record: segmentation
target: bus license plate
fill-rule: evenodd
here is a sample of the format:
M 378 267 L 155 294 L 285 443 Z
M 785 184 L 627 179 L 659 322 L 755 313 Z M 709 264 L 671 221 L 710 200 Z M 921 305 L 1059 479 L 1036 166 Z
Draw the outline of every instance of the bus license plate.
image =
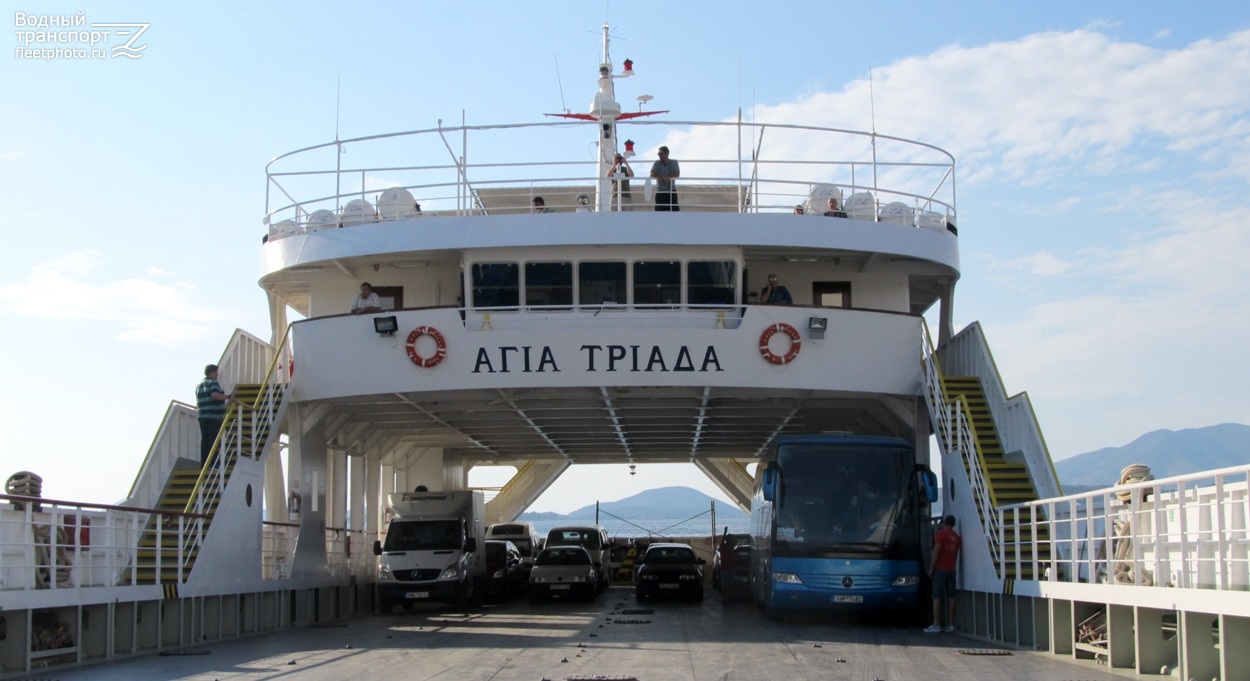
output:
M 550 590 L 571 590 L 571 584 L 554 584 L 549 586 Z
M 429 599 L 429 592 L 408 592 L 404 595 L 409 599 Z
M 836 595 L 832 598 L 834 603 L 863 603 L 863 595 Z

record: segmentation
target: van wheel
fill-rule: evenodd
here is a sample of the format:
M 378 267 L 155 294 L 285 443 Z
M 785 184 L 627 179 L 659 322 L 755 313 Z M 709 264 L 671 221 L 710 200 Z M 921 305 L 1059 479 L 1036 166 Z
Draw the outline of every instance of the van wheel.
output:
M 454 606 L 459 609 L 465 609 L 469 600 L 471 588 L 471 582 L 467 581 L 462 583 L 457 592 L 455 599 Z

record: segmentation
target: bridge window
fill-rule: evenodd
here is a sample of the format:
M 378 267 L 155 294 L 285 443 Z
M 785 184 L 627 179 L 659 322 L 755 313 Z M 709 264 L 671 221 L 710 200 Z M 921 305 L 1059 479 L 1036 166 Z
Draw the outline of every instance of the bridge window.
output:
M 654 262 L 640 261 L 633 264 L 634 306 L 639 307 L 674 307 L 681 304 L 681 264 L 676 261 L 666 261 Z
M 533 262 L 525 264 L 525 295 L 526 305 L 535 307 L 550 306 L 571 306 L 573 302 L 573 283 L 572 264 L 568 262 Z
M 688 304 L 692 306 L 705 305 L 733 305 L 736 286 L 736 264 L 731 261 L 691 261 L 687 265 Z
M 473 302 L 474 308 L 517 308 L 519 304 L 519 266 L 515 263 L 477 263 L 472 266 L 472 282 Z
M 583 306 L 622 305 L 627 304 L 627 271 L 625 262 L 581 262 L 578 266 L 579 304 Z

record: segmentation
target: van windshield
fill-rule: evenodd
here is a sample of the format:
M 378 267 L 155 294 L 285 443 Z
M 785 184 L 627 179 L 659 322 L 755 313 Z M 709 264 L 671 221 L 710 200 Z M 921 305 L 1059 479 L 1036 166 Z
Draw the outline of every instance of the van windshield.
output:
M 383 551 L 452 550 L 459 550 L 463 547 L 464 541 L 460 520 L 423 521 L 393 521 L 388 529 Z

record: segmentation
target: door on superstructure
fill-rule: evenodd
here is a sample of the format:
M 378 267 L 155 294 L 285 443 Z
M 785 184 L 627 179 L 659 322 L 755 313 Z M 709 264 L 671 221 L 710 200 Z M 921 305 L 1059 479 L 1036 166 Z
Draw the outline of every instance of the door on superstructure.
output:
M 381 308 L 386 311 L 403 309 L 403 286 L 375 286 L 371 288 L 378 296 Z
M 851 298 L 851 282 L 824 282 L 818 281 L 812 283 L 813 299 L 816 306 L 848 309 L 852 307 Z

